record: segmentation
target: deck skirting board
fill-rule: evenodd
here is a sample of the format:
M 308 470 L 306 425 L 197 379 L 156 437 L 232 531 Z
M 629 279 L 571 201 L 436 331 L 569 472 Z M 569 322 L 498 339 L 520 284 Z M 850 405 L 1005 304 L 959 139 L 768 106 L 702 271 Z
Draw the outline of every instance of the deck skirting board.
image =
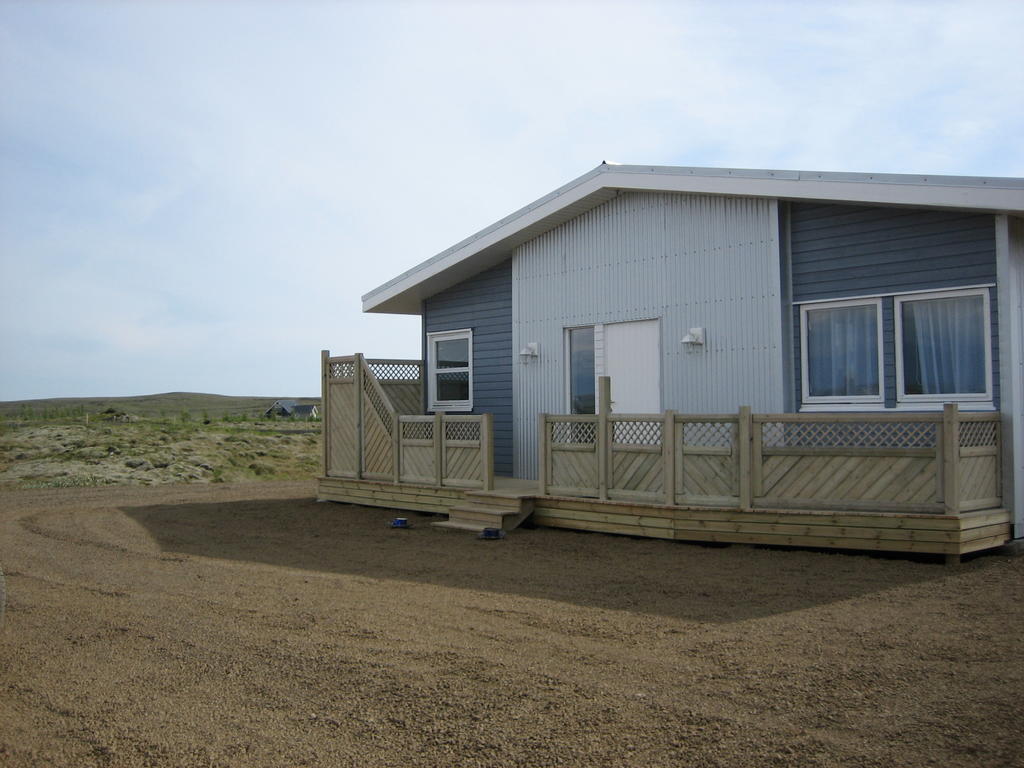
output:
M 447 514 L 450 508 L 464 501 L 465 493 L 463 489 L 410 484 L 397 484 L 381 481 L 359 480 L 329 477 L 318 479 L 318 499 L 322 500 L 442 514 Z
M 540 526 L 685 541 L 753 544 L 959 555 L 1002 545 L 1011 538 L 1011 514 L 1005 509 L 988 509 L 952 515 L 906 512 L 875 512 L 856 510 L 799 510 L 757 509 L 746 511 L 724 507 L 687 507 L 619 500 L 606 501 L 554 496 L 537 496 L 533 498 L 533 522 Z M 425 485 L 331 477 L 321 478 L 318 484 L 318 499 L 363 505 L 444 514 L 481 491 Z M 523 493 L 516 493 L 516 503 Z
M 542 526 L 698 542 L 738 543 L 940 554 L 962 554 L 1001 545 L 1011 538 L 1010 515 L 1006 509 L 987 510 L 956 515 L 818 511 L 801 510 L 797 512 L 759 510 L 748 512 L 738 510 L 689 508 L 617 503 L 550 497 L 536 497 L 532 522 Z

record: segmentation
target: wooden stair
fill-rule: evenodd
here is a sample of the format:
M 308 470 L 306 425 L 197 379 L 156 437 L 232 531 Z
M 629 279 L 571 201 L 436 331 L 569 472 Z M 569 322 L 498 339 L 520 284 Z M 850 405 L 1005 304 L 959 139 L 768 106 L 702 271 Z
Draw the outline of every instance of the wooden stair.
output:
M 495 528 L 511 532 L 533 513 L 533 493 L 527 494 L 504 491 L 465 491 L 465 501 L 449 509 L 449 516 L 447 520 L 430 523 L 434 527 L 479 532 L 487 528 Z

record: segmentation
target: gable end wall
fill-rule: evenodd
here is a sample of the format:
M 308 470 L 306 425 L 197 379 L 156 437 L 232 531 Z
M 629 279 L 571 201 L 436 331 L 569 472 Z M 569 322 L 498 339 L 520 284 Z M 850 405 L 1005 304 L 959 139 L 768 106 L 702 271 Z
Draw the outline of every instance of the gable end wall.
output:
M 537 471 L 537 413 L 566 413 L 564 329 L 593 324 L 659 319 L 661 339 L 661 407 L 689 413 L 733 413 L 743 404 L 765 413 L 783 409 L 782 339 L 777 202 L 769 199 L 671 193 L 624 193 L 520 246 L 513 253 L 513 349 L 535 341 L 541 347 L 538 360 L 512 366 L 516 407 L 514 418 L 516 476 L 534 478 Z M 708 339 L 703 348 L 691 351 L 679 342 L 690 327 L 705 327 Z M 616 381 L 612 380 L 612 397 L 615 401 Z

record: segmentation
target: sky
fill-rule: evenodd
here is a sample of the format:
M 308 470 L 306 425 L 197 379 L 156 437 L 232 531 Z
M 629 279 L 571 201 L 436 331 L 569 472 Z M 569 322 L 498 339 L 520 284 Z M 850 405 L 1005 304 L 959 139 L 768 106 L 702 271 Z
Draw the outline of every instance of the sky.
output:
M 0 2 L 0 400 L 192 391 L 237 395 L 318 396 L 320 350 L 374 357 L 419 357 L 419 317 L 362 314 L 361 295 L 607 160 L 637 164 L 1024 177 L 1024 2 L 508 2 L 155 2 Z

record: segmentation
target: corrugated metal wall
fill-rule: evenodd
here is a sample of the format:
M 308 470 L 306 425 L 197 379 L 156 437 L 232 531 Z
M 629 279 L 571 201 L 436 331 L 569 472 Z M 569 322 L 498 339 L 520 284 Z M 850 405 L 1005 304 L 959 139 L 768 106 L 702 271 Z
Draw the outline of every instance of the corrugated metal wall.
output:
M 790 212 L 792 289 L 794 302 L 968 286 L 996 282 L 996 242 L 993 216 L 958 212 L 831 204 L 791 203 Z M 896 371 L 894 305 L 892 298 L 884 298 L 882 308 L 885 406 L 896 406 Z M 989 290 L 992 344 L 993 396 L 997 408 L 999 404 L 998 296 L 995 290 Z M 793 384 L 796 404 L 801 400 L 801 364 L 799 306 L 793 308 L 794 360 Z
M 423 333 L 471 328 L 473 332 L 473 413 L 492 413 L 494 417 L 494 462 L 496 475 L 512 475 L 512 369 L 513 352 L 511 340 L 512 311 L 511 300 L 511 260 L 485 271 L 423 301 Z
M 536 414 L 543 412 L 566 412 L 564 327 L 657 318 L 661 319 L 663 362 L 661 373 L 664 407 L 686 412 L 731 412 L 746 404 L 763 413 L 783 410 L 783 389 L 777 204 L 771 200 L 660 193 L 625 193 L 517 248 L 512 259 L 513 350 L 532 342 L 540 342 L 540 359 L 513 367 L 513 387 L 516 404 L 513 427 L 516 476 L 536 477 Z M 689 353 L 679 341 L 689 327 L 706 327 L 707 341 L 704 350 Z

